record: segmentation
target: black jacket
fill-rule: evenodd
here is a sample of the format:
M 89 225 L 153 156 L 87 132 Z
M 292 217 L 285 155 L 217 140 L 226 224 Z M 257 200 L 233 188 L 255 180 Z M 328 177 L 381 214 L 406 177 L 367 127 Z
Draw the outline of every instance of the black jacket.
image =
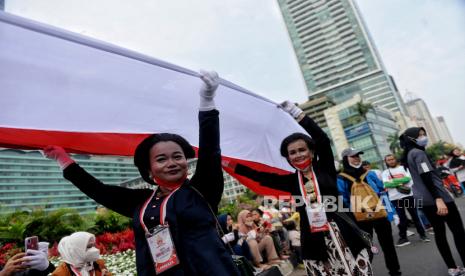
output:
M 180 264 L 162 273 L 162 275 L 239 275 L 230 255 L 216 231 L 216 219 L 209 208 L 208 203 L 216 214 L 224 186 L 221 164 L 221 156 L 219 142 L 219 127 L 218 110 L 199 112 L 199 156 L 195 174 L 190 181 L 186 180 L 179 190 L 168 200 L 166 217 L 177 252 Z M 136 262 L 138 275 L 155 275 L 154 263 L 140 222 L 140 212 L 143 205 L 154 192 L 149 189 L 133 189 L 103 184 L 76 164 L 72 164 L 64 170 L 64 176 L 80 189 L 80 190 L 100 204 L 125 216 L 132 217 L 136 244 Z M 160 205 L 164 198 L 153 197 L 152 201 L 147 206 L 144 217 L 144 222 L 149 229 L 159 225 L 160 217 Z M 197 193 L 192 187 L 196 188 L 201 194 Z
M 453 156 L 451 160 L 449 166 L 452 169 L 459 167 L 462 165 L 465 166 L 465 160 L 463 160 L 456 156 Z
M 300 121 L 300 125 L 309 133 L 315 143 L 315 154 L 312 162 L 314 171 L 318 181 L 320 190 L 323 196 L 331 196 L 338 197 L 338 192 L 336 183 L 337 175 L 335 167 L 333 155 L 330 144 L 330 140 L 324 131 L 310 118 L 306 116 Z M 282 175 L 256 171 L 248 167 L 238 164 L 235 171 L 237 174 L 245 176 L 259 183 L 260 185 L 287 192 L 294 196 L 301 196 L 297 172 L 289 175 Z M 308 218 L 305 209 L 305 205 L 297 208 L 301 218 L 300 223 L 301 234 L 302 256 L 303 259 L 321 260 L 326 260 L 328 256 L 324 239 L 325 233 L 321 232 L 317 233 L 311 233 Z M 337 223 L 347 244 L 355 256 L 368 245 L 354 232 L 360 230 L 354 225 L 349 225 L 345 219 L 349 219 L 352 223 L 352 218 L 346 216 L 342 218 L 342 214 L 336 214 L 327 212 L 328 219 L 333 220 Z

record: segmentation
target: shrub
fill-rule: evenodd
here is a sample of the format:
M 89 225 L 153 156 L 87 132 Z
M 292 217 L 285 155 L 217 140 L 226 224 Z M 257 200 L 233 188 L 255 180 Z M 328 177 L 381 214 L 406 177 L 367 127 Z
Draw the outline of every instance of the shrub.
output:
M 117 213 L 107 209 L 100 209 L 98 213 L 94 219 L 95 222 L 93 226 L 88 229 L 88 231 L 93 233 L 97 235 L 97 234 L 101 234 L 107 232 L 115 233 L 116 232 L 122 231 L 125 229 L 130 228 L 131 224 L 131 219 L 121 215 Z

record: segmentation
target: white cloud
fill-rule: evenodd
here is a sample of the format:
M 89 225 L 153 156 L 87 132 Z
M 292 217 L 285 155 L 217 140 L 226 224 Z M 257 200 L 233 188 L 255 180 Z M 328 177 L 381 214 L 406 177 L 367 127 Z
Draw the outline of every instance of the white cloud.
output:
M 195 70 L 202 68 L 217 70 L 227 79 L 257 93 L 277 101 L 288 99 L 301 102 L 305 100 L 306 94 L 301 76 L 276 0 L 201 0 L 197 1 L 183 0 L 166 1 L 144 0 L 134 1 L 112 0 L 18 0 L 10 1 L 6 0 L 7 11 L 87 35 L 128 48 Z M 410 90 L 425 99 L 434 115 L 444 115 L 455 138 L 465 145 L 465 130 L 460 114 L 465 98 L 465 79 L 462 75 L 465 70 L 465 4 L 459 0 L 442 1 L 430 0 L 387 0 L 383 1 L 357 0 L 366 22 L 390 74 L 394 76 L 401 91 Z

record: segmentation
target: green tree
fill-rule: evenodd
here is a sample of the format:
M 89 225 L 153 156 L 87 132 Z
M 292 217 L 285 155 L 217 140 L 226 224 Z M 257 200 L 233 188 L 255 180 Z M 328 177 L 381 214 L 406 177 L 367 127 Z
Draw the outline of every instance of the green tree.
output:
M 122 231 L 126 229 L 131 227 L 131 219 L 121 215 L 113 211 L 104 208 L 99 211 L 97 215 L 91 217 L 94 223 L 87 231 L 91 232 L 95 234 L 101 234 L 105 232 L 115 233 L 116 232 Z
M 23 211 L 19 211 L 8 214 L 0 216 L 0 240 L 4 241 L 17 242 L 22 241 L 25 236 L 24 234 L 27 226 L 33 218 L 29 212 Z
M 430 158 L 435 162 L 438 160 L 443 158 L 443 156 L 448 154 L 452 150 L 457 146 L 450 144 L 443 141 L 439 141 L 439 142 L 433 144 L 429 146 L 426 150 L 427 153 Z
M 366 120 L 366 115 L 369 111 L 374 109 L 374 107 L 371 103 L 367 102 L 360 101 L 358 102 L 357 102 L 355 107 L 360 116 Z
M 387 141 L 389 144 L 390 152 L 397 156 L 398 153 L 401 152 L 402 148 L 401 150 L 399 139 L 398 136 L 399 136 L 398 132 L 394 132 L 396 133 L 391 134 L 387 137 Z
M 48 213 L 42 211 L 41 215 L 37 216 L 28 223 L 24 232 L 25 237 L 35 235 L 39 237 L 39 240 L 43 240 L 51 242 L 58 242 L 63 237 L 77 231 L 82 231 L 86 230 L 86 223 L 84 219 L 77 211 L 70 209 L 61 209 Z
M 257 200 L 258 195 L 249 189 L 247 189 L 244 193 L 231 202 L 225 200 L 221 200 L 218 213 L 223 214 L 229 213 L 235 219 L 240 211 L 245 210 L 245 209 L 250 210 L 259 207 Z

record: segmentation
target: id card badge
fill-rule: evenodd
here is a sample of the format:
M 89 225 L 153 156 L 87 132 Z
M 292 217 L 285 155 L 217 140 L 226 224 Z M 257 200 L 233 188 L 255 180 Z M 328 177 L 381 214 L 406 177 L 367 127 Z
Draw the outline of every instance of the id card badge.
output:
M 159 274 L 166 270 L 175 266 L 179 264 L 179 260 L 177 256 L 176 251 L 170 231 L 168 225 L 159 225 L 153 230 L 152 234 L 146 236 L 150 251 L 155 264 L 156 273 Z
M 320 232 L 329 231 L 329 227 L 325 211 L 323 204 L 315 203 L 317 204 L 311 204 L 311 206 L 307 206 L 306 209 L 307 214 L 310 226 L 310 229 L 312 233 Z

